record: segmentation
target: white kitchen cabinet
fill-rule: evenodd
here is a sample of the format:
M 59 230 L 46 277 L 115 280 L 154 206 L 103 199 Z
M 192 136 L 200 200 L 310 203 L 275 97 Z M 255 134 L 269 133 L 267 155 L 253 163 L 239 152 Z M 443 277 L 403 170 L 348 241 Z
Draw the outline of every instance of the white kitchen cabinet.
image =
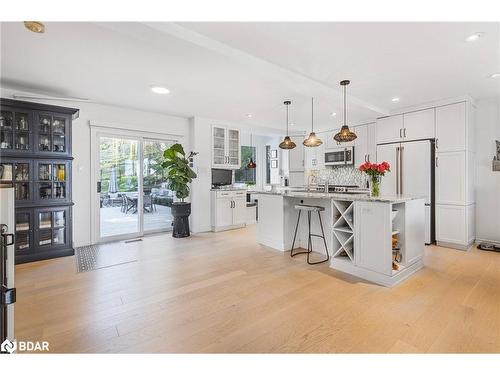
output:
M 354 143 L 355 167 L 357 167 L 361 164 L 367 161 L 376 162 L 376 123 L 371 123 L 369 124 L 359 125 L 354 127 L 353 130 L 356 133 L 357 137 Z
M 233 129 L 221 126 L 215 125 L 212 128 L 212 168 L 229 169 L 239 169 L 241 165 L 240 133 L 238 129 Z
M 467 233 L 466 210 L 466 206 L 454 205 L 444 205 L 436 204 L 436 238 L 438 245 L 451 245 L 465 246 L 467 243 Z
M 466 202 L 466 171 L 467 167 L 466 160 L 466 152 L 461 151 L 436 154 L 435 178 L 436 182 L 436 204 L 445 204 L 464 205 Z
M 435 109 L 433 108 L 403 114 L 403 130 L 402 134 L 405 141 L 409 141 L 427 139 L 431 139 L 435 138 Z
M 233 191 L 223 190 L 211 191 L 212 228 L 213 231 L 220 231 L 238 228 L 245 226 L 246 220 L 246 191 L 242 190 Z
M 467 143 L 466 140 L 467 128 L 466 103 L 462 102 L 436 108 L 436 151 L 439 152 L 462 151 L 466 150 Z
M 403 140 L 403 130 L 404 126 L 403 121 L 403 115 L 397 115 L 393 116 L 390 116 L 377 119 L 377 130 L 376 128 L 377 136 L 377 144 L 386 143 L 397 142 Z
M 296 148 L 289 150 L 285 150 L 282 152 L 288 153 L 288 172 L 303 172 L 305 169 L 305 163 L 304 159 L 305 155 L 305 147 L 302 142 L 304 138 L 300 137 L 291 137 L 292 141 L 296 144 Z

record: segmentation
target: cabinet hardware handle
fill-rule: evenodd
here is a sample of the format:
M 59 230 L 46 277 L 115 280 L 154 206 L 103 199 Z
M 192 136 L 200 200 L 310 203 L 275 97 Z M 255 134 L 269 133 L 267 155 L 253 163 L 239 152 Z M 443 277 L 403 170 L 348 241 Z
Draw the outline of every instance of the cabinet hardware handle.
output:
M 404 146 L 402 146 L 400 152 L 400 177 L 399 175 L 400 183 L 400 194 L 403 194 L 403 173 L 404 169 L 403 164 L 403 156 Z
M 437 137 L 436 139 L 435 146 L 437 150 L 439 148 L 438 141 Z
M 435 164 L 436 167 L 438 167 L 438 157 L 436 157 Z
M 406 138 L 406 128 L 404 128 L 403 131 L 403 137 Z
M 400 138 L 402 138 L 402 128 L 399 129 Z
M 396 147 L 396 194 L 399 195 L 399 162 L 400 160 L 399 155 L 400 151 L 400 147 Z

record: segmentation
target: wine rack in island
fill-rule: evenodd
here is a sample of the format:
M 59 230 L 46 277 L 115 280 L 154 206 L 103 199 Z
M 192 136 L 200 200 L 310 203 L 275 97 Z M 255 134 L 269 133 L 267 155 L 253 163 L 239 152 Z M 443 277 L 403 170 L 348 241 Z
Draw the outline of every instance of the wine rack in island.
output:
M 78 109 L 5 99 L 0 100 L 0 185 L 14 187 L 16 203 L 15 212 L 16 227 L 15 234 L 15 245 L 16 263 L 22 263 L 74 254 L 72 242 L 72 211 L 71 182 L 72 169 L 71 139 L 72 121 L 80 115 Z

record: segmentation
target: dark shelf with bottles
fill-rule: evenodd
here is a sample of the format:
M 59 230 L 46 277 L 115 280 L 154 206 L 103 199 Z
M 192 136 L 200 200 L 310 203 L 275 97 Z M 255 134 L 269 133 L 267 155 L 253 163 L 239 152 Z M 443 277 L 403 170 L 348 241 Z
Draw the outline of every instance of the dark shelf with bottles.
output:
M 16 263 L 21 263 L 75 254 L 72 245 L 72 229 L 71 166 L 72 162 L 71 149 L 71 132 L 72 120 L 78 117 L 78 109 L 11 100 L 2 98 L 0 102 L 0 185 L 14 187 L 16 203 L 16 239 L 15 243 Z

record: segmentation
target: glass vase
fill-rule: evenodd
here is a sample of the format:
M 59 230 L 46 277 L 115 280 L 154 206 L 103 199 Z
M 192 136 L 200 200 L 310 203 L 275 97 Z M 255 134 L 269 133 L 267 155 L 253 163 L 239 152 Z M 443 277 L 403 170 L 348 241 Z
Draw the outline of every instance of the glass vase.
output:
M 370 188 L 370 196 L 373 197 L 379 197 L 380 195 L 380 190 L 381 176 L 379 175 L 372 175 L 369 180 Z

